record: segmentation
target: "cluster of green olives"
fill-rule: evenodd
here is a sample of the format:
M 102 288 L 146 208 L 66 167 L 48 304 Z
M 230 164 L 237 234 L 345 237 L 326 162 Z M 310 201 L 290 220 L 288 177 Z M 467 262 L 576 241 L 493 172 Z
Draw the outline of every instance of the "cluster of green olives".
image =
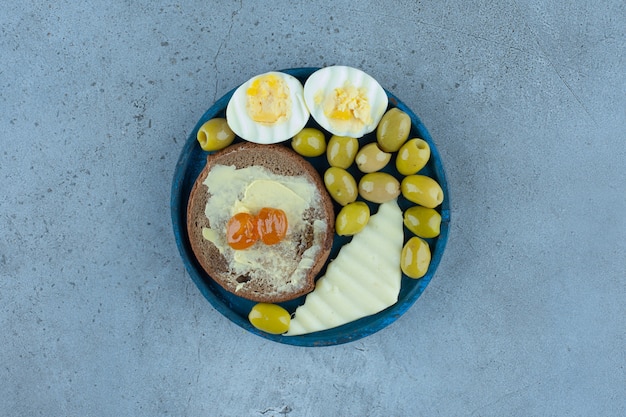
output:
M 431 257 L 429 245 L 424 239 L 433 238 L 439 235 L 441 215 L 434 209 L 443 202 L 443 191 L 434 179 L 418 173 L 430 159 L 430 148 L 427 142 L 419 138 L 409 138 L 411 127 L 410 116 L 398 108 L 391 108 L 383 116 L 376 130 L 376 141 L 360 147 L 357 138 L 333 136 L 326 142 L 324 133 L 314 128 L 305 128 L 293 138 L 291 145 L 295 151 L 306 157 L 316 157 L 326 155 L 330 167 L 324 172 L 324 183 L 331 197 L 342 207 L 336 218 L 336 231 L 338 235 L 350 236 L 360 232 L 369 220 L 370 208 L 364 201 L 357 201 L 358 197 L 366 201 L 379 204 L 395 199 L 401 194 L 407 200 L 416 205 L 404 211 L 404 224 L 414 235 L 404 245 L 401 258 L 401 268 L 406 275 L 412 278 L 421 278 L 427 271 Z M 383 170 L 393 159 L 398 173 L 403 177 L 401 181 Z M 347 170 L 354 164 L 362 174 L 358 180 Z

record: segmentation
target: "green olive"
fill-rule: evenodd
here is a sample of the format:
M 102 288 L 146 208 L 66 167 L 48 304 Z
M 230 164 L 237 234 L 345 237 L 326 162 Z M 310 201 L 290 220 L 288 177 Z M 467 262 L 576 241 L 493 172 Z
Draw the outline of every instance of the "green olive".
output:
M 358 152 L 355 159 L 358 168 L 365 173 L 370 173 L 378 171 L 387 165 L 391 158 L 391 154 L 382 151 L 376 143 L 369 143 L 361 148 Z
M 421 175 L 409 175 L 402 180 L 401 189 L 403 196 L 408 200 L 419 205 L 430 208 L 434 208 L 441 204 L 444 198 L 443 190 L 439 184 L 433 179 L 427 176 Z
M 431 259 L 431 252 L 428 243 L 418 237 L 412 237 L 404 246 L 401 253 L 401 270 L 410 278 L 416 279 L 423 277 L 427 272 Z
M 295 135 L 292 140 L 291 145 L 294 150 L 301 155 L 307 157 L 316 157 L 326 153 L 326 140 L 323 132 L 314 128 L 303 128 L 300 132 Z
M 386 152 L 396 152 L 408 138 L 411 127 L 411 119 L 406 113 L 397 108 L 390 108 L 383 116 L 377 128 L 376 133 L 378 143 L 381 149 Z
M 329 167 L 324 174 L 324 182 L 329 193 L 336 202 L 343 206 L 356 200 L 357 196 L 357 185 L 353 176 L 344 169 L 336 167 Z
M 368 205 L 361 201 L 353 202 L 346 205 L 341 209 L 336 218 L 335 230 L 338 235 L 343 236 L 351 236 L 361 231 L 368 223 L 370 216 L 370 210 Z
M 382 203 L 395 199 L 400 193 L 400 183 L 395 177 L 387 173 L 380 172 L 364 174 L 359 183 L 359 194 L 366 200 L 376 203 Z
M 411 175 L 415 174 L 425 166 L 430 157 L 430 148 L 427 142 L 419 138 L 409 139 L 399 150 L 396 159 L 396 167 L 399 173 L 403 175 Z
M 359 145 L 358 140 L 355 138 L 350 137 L 333 135 L 330 139 L 326 150 L 328 162 L 331 166 L 346 169 L 352 164 L 357 153 Z
M 425 238 L 432 238 L 438 236 L 440 232 L 441 216 L 435 209 L 419 206 L 413 206 L 404 211 L 404 224 L 411 232 L 420 237 Z
M 204 123 L 199 129 L 197 133 L 197 139 L 202 149 L 206 151 L 216 151 L 224 148 L 228 146 L 233 142 L 235 135 L 228 125 L 226 119 L 222 118 L 214 118 Z
M 280 334 L 284 333 L 289 329 L 291 318 L 289 312 L 282 307 L 276 304 L 266 303 L 258 303 L 253 306 L 248 316 L 250 323 L 258 329 L 271 334 Z

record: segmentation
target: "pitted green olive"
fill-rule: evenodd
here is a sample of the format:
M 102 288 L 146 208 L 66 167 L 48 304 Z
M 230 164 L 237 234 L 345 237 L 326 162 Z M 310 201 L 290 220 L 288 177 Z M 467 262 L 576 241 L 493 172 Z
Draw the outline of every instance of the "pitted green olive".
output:
M 419 205 L 430 208 L 434 208 L 441 204 L 444 198 L 443 190 L 439 184 L 433 179 L 427 176 L 421 175 L 409 175 L 402 180 L 401 189 L 403 196 L 408 200 Z
M 400 183 L 395 177 L 387 173 L 379 172 L 364 174 L 359 183 L 359 194 L 366 200 L 376 203 L 382 203 L 393 200 L 395 198 L 400 194 Z
M 396 159 L 396 167 L 399 173 L 403 175 L 411 175 L 415 174 L 425 166 L 430 157 L 430 148 L 427 142 L 419 138 L 409 139 L 399 150 Z
M 351 236 L 361 231 L 368 223 L 370 216 L 370 210 L 368 205 L 361 201 L 353 202 L 346 205 L 341 209 L 336 218 L 335 229 L 337 234 L 341 236 Z
M 412 237 L 404 246 L 401 253 L 401 270 L 409 277 L 415 279 L 423 277 L 427 272 L 431 259 L 431 253 L 427 242 L 417 237 Z
M 356 200 L 357 194 L 357 185 L 353 176 L 344 169 L 336 167 L 329 167 L 324 174 L 324 182 L 329 193 L 336 202 L 343 206 Z
M 386 152 L 397 152 L 408 138 L 411 127 L 411 119 L 406 113 L 397 108 L 392 108 L 385 113 L 377 127 L 376 134 L 378 143 L 381 149 Z
M 413 206 L 404 211 L 404 225 L 413 233 L 417 236 L 424 238 L 432 238 L 440 235 L 441 216 L 435 209 L 419 206 Z
M 293 149 L 302 156 L 309 157 L 316 157 L 326 153 L 326 142 L 324 133 L 317 129 L 313 128 L 304 128 L 294 136 L 291 143 Z
M 216 151 L 227 147 L 233 142 L 235 135 L 228 125 L 226 119 L 222 118 L 214 118 L 204 123 L 199 129 L 197 133 L 197 139 L 202 149 L 206 151 Z
M 328 161 L 331 166 L 346 169 L 353 163 L 359 147 L 358 141 L 356 138 L 333 135 L 328 143 L 326 152 Z
M 289 328 L 291 317 L 288 311 L 276 304 L 266 303 L 259 303 L 253 306 L 248 316 L 250 322 L 253 326 L 262 331 L 273 334 L 281 334 L 286 332 Z
M 391 154 L 385 152 L 380 149 L 377 143 L 369 143 L 361 148 L 358 152 L 355 159 L 358 168 L 365 173 L 370 173 L 378 171 L 385 167 L 391 159 Z

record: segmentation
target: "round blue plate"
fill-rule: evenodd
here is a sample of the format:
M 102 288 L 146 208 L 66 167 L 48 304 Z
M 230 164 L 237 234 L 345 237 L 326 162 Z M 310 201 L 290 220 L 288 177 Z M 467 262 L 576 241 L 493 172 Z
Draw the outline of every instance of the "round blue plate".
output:
M 441 159 L 429 133 L 418 117 L 395 96 L 386 90 L 390 107 L 397 107 L 408 114 L 413 122 L 410 137 L 418 137 L 424 139 L 431 147 L 431 157 L 427 165 L 419 173 L 433 177 L 441 185 L 445 197 L 441 206 L 437 208 L 442 217 L 441 232 L 437 238 L 427 240 L 431 248 L 432 258 L 429 268 L 425 276 L 417 280 L 411 279 L 403 275 L 398 302 L 380 313 L 364 318 L 333 329 L 299 336 L 287 336 L 267 334 L 253 327 L 249 322 L 247 317 L 250 310 L 255 303 L 237 296 L 226 291 L 207 274 L 198 263 L 190 246 L 186 228 L 186 211 L 190 192 L 197 177 L 205 166 L 207 153 L 201 149 L 196 139 L 198 129 L 207 121 L 216 117 L 225 117 L 225 112 L 228 102 L 235 90 L 235 88 L 221 98 L 205 112 L 194 128 L 185 144 L 176 166 L 171 193 L 171 213 L 175 239 L 187 271 L 205 298 L 222 314 L 241 327 L 257 335 L 276 342 L 300 346 L 321 346 L 336 345 L 354 341 L 372 334 L 391 324 L 409 309 L 422 293 L 431 280 L 442 257 L 448 237 L 450 217 L 450 196 Z M 303 84 L 317 68 L 295 68 L 281 71 L 298 78 Z M 314 158 L 308 158 L 309 162 L 322 174 L 329 167 L 325 155 Z M 329 260 L 335 258 L 340 248 L 351 239 L 336 235 Z M 293 314 L 296 307 L 304 303 L 305 296 L 280 304 Z M 384 170 L 401 180 L 402 176 L 395 169 L 395 164 L 393 159 Z M 376 140 L 375 131 L 358 140 L 362 145 Z M 413 205 L 401 196 L 397 201 L 403 210 Z M 349 170 L 358 181 L 363 174 L 354 167 Z M 321 129 L 311 117 L 307 126 Z M 376 213 L 378 205 L 370 204 L 372 214 Z M 413 235 L 405 228 L 405 241 Z M 335 206 L 336 214 L 341 207 Z M 326 132 L 327 140 L 331 136 Z M 283 144 L 289 146 L 289 140 Z

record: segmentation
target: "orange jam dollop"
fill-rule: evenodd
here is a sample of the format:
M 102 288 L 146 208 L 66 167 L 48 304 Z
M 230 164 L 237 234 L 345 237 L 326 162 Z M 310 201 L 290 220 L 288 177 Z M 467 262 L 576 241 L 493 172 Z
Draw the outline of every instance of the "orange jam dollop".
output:
M 257 216 L 257 225 L 260 238 L 265 245 L 272 245 L 278 243 L 285 237 L 287 230 L 287 218 L 285 213 L 282 209 L 268 208 L 262 208 Z
M 238 213 L 231 218 L 227 224 L 226 231 L 228 245 L 234 249 L 239 250 L 245 249 L 253 245 L 259 238 L 256 219 L 255 217 L 248 213 Z
M 237 213 L 228 222 L 226 228 L 227 242 L 230 247 L 236 250 L 241 250 L 249 248 L 253 245 L 260 239 L 264 244 L 269 245 L 276 244 L 283 240 L 286 234 L 288 226 L 287 218 L 285 212 L 280 209 L 263 207 L 259 212 L 257 216 L 247 213 Z

